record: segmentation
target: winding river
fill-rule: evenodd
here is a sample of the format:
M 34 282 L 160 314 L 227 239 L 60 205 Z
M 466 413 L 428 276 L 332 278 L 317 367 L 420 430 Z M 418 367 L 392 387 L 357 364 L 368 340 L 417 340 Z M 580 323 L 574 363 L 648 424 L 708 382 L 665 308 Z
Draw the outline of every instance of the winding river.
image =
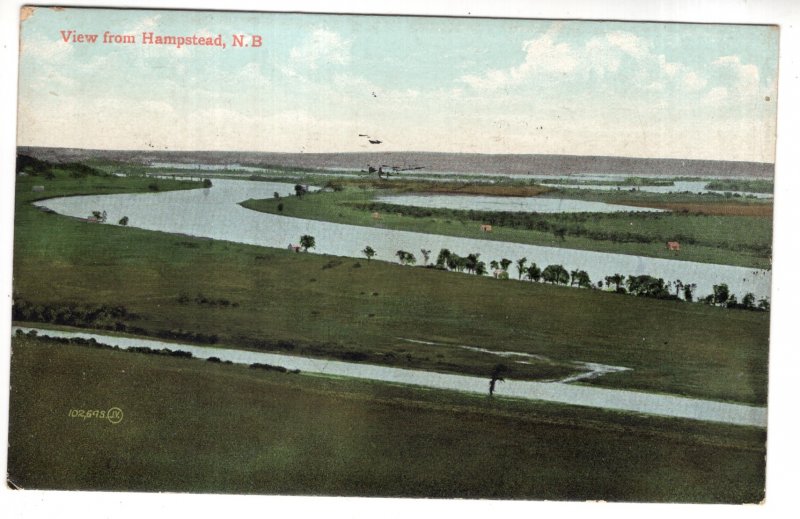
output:
M 696 296 L 711 294 L 713 284 L 727 283 L 731 291 L 740 297 L 751 291 L 757 298 L 770 297 L 771 276 L 769 271 L 751 268 L 550 247 L 365 227 L 286 217 L 248 210 L 237 204 L 249 198 L 270 198 L 276 192 L 283 196 L 293 195 L 294 184 L 216 179 L 212 188 L 152 193 L 76 196 L 42 200 L 34 204 L 71 217 L 86 218 L 94 210 L 107 212 L 109 225 L 125 216 L 129 217 L 129 226 L 152 230 L 279 248 L 298 243 L 301 235 L 308 234 L 315 237 L 317 253 L 360 258 L 362 249 L 368 245 L 377 251 L 376 260 L 394 261 L 396 251 L 401 249 L 419 254 L 420 249 L 430 249 L 434 257 L 442 247 L 461 255 L 478 252 L 485 261 L 525 257 L 543 267 L 549 264 L 562 264 L 567 270 L 584 269 L 595 282 L 611 274 L 638 275 L 647 274 L 665 279 L 697 284 Z
M 767 408 L 675 396 L 574 385 L 562 382 L 538 382 L 507 380 L 496 385 L 495 395 L 501 396 L 671 417 L 757 427 L 767 427 Z M 480 394 L 488 394 L 488 378 L 388 367 L 242 350 L 190 345 L 89 333 L 36 329 L 40 336 L 93 339 L 101 343 L 126 349 L 134 346 L 185 351 L 200 359 L 212 357 L 241 364 L 264 363 L 292 370 L 410 385 Z M 17 331 L 28 332 L 32 328 L 14 327 L 12 333 Z

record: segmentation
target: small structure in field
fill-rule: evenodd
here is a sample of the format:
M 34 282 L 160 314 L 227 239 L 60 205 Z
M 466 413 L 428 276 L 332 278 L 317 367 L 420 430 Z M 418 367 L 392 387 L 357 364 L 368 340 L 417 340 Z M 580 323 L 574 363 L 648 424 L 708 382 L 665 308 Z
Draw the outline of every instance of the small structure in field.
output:
M 671 251 L 679 251 L 681 250 L 679 242 L 675 241 L 668 241 L 666 245 L 668 250 Z
M 488 224 L 481 224 L 480 229 L 483 232 L 491 232 L 494 230 L 493 229 L 492 225 Z
M 302 249 L 301 245 L 294 244 L 290 244 L 288 247 L 288 250 L 293 251 L 297 253 Z
M 42 185 L 34 185 L 32 189 L 33 192 L 43 192 L 45 191 L 45 187 Z
M 381 219 L 381 214 L 378 212 L 373 212 L 371 216 L 372 216 L 372 218 L 377 220 L 380 219 Z

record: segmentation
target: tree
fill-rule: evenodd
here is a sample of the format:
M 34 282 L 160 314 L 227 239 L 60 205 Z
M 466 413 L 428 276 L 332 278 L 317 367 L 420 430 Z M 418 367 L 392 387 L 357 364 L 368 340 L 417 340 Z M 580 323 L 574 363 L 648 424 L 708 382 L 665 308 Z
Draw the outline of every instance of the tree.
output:
M 527 262 L 527 258 L 526 257 L 522 257 L 516 261 L 516 266 L 518 273 L 518 279 L 522 279 L 522 276 L 525 271 L 525 266 Z
M 573 276 L 572 280 L 578 287 L 585 288 L 591 288 L 592 284 L 590 278 L 588 274 L 585 270 L 577 270 Z
M 274 199 L 279 199 L 280 197 L 280 195 L 276 190 L 273 194 Z
M 569 274 L 563 266 L 559 265 L 548 265 L 542 272 L 542 279 L 546 282 L 554 284 L 563 284 L 565 285 L 569 283 Z
M 127 226 L 129 221 L 129 219 L 127 216 L 123 216 L 119 221 L 119 225 L 123 226 Z
M 481 276 L 487 274 L 486 264 L 482 261 L 478 261 L 475 268 L 475 274 Z
M 723 283 L 719 285 L 713 285 L 713 294 L 712 302 L 715 306 L 718 305 L 722 305 L 726 304 L 730 296 L 729 291 L 728 285 Z
M 361 252 L 365 255 L 369 262 L 376 254 L 376 251 L 370 246 L 366 246 Z
M 416 263 L 416 259 L 412 253 L 401 250 L 397 250 L 396 254 L 401 264 L 406 265 L 413 265 Z
M 742 298 L 741 304 L 744 309 L 752 310 L 756 308 L 755 303 L 755 297 L 753 293 L 749 292 Z
M 541 279 L 542 275 L 542 270 L 535 264 L 537 263 L 533 263 L 527 267 L 526 272 L 526 277 L 533 282 L 537 282 Z
M 437 256 L 436 265 L 439 268 L 448 268 L 448 262 L 452 253 L 448 250 L 450 249 L 442 248 Z
M 671 298 L 671 294 L 667 289 L 665 282 L 662 278 L 658 278 L 648 275 L 642 275 L 636 276 L 630 275 L 627 279 L 626 283 L 628 290 L 632 295 L 657 298 L 662 299 L 667 299 Z
M 479 259 L 480 253 L 470 253 L 465 259 L 464 264 L 467 271 L 471 273 L 474 273 L 477 267 L 478 261 L 479 263 Z
M 688 283 L 683 285 L 684 297 L 684 299 L 688 302 L 692 302 L 693 300 L 694 290 L 696 289 L 697 285 L 693 283 L 688 285 Z
M 570 279 L 570 286 L 574 286 L 577 282 L 578 271 L 576 268 L 575 270 L 571 270 L 569 273 Z
M 613 283 L 616 287 L 616 290 L 619 291 L 621 287 L 621 285 L 625 280 L 625 276 L 617 273 L 611 276 L 605 276 L 606 285 L 610 287 Z
M 303 235 L 300 239 L 300 244 L 304 251 L 307 251 L 311 248 L 315 248 L 315 237 L 308 235 Z
M 680 291 L 683 290 L 684 286 L 683 282 L 679 279 L 675 281 L 673 286 L 675 287 L 675 297 L 678 298 L 680 294 Z
M 295 193 L 298 197 L 302 198 L 302 197 L 307 191 L 305 187 L 299 184 L 298 184 L 294 186 Z
M 490 268 L 493 270 L 498 270 L 500 267 L 499 263 L 495 260 L 491 260 L 490 263 Z
M 427 265 L 430 259 L 430 256 L 431 250 L 425 249 L 421 249 L 420 251 L 422 255 L 424 261 L 424 265 L 428 266 Z
M 763 298 L 759 300 L 758 304 L 758 308 L 763 311 L 770 311 L 770 303 L 768 299 L 764 298 Z
M 511 265 L 512 261 L 506 258 L 502 258 L 500 261 L 500 266 L 502 270 L 507 271 L 509 266 Z
M 211 188 L 212 186 L 213 185 L 211 180 L 207 178 L 205 179 L 203 179 L 202 184 L 204 188 Z

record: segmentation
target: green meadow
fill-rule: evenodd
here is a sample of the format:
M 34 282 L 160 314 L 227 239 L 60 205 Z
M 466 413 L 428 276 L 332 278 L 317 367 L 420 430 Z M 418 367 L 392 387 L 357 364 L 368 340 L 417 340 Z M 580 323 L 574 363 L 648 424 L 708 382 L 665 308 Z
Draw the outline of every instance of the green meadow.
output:
M 28 201 L 42 193 L 32 193 L 25 178 L 18 185 L 14 261 L 14 297 L 33 306 L 79 308 L 122 305 L 127 312 L 118 318 L 75 324 L 174 340 L 213 337 L 219 345 L 487 376 L 498 362 L 496 356 L 459 347 L 464 345 L 496 351 L 513 351 L 543 355 L 549 359 L 513 366 L 510 377 L 550 381 L 576 372 L 575 362 L 590 362 L 629 367 L 633 370 L 584 382 L 617 388 L 671 393 L 720 400 L 762 404 L 766 402 L 769 314 L 626 296 L 603 291 L 568 288 L 541 283 L 521 283 L 381 262 L 294 252 L 114 226 L 91 224 L 37 210 Z M 139 178 L 102 178 L 102 189 L 123 191 L 147 189 Z M 45 194 L 87 192 L 90 187 L 56 179 Z M 708 366 L 714 366 L 714 377 L 708 377 Z M 422 344 L 408 340 L 439 343 Z
M 506 498 L 521 499 L 756 503 L 764 499 L 764 430 L 631 415 L 583 408 L 531 403 L 352 380 L 260 371 L 241 366 L 60 344 L 40 338 L 13 338 L 9 466 L 9 480 L 20 488 L 316 495 L 363 495 L 448 498 Z M 69 417 L 72 410 L 107 410 L 113 406 L 123 411 L 123 420 L 115 425 L 104 419 Z
M 504 214 L 467 210 L 419 208 L 375 202 L 375 196 L 409 193 L 405 181 L 363 182 L 342 182 L 342 191 L 311 193 L 298 197 L 284 197 L 279 199 L 247 200 L 241 204 L 249 209 L 292 217 L 380 228 L 528 244 L 759 268 L 770 268 L 772 230 L 771 203 L 748 200 L 734 201 L 696 195 L 678 195 L 640 192 L 636 193 L 596 192 L 574 189 L 546 193 L 541 196 L 566 198 L 674 209 L 664 213 L 627 212 L 623 213 Z M 412 182 L 417 192 L 427 193 L 436 183 Z M 666 241 L 679 241 L 682 245 L 679 254 L 666 249 Z M 491 233 L 481 231 L 481 224 L 493 224 Z
M 9 471 L 14 483 L 24 488 L 159 490 L 210 492 L 711 502 L 758 502 L 764 497 L 764 430 L 412 388 L 353 380 L 266 372 L 245 367 L 60 344 L 43 339 L 13 338 Z M 769 314 L 534 283 L 520 283 L 376 261 L 301 253 L 81 221 L 38 210 L 30 201 L 55 196 L 197 188 L 198 183 L 106 176 L 75 178 L 63 170 L 51 178 L 17 178 L 13 287 L 16 311 L 26 310 L 19 324 L 91 329 L 137 336 L 489 377 L 499 357 L 462 346 L 542 355 L 532 364 L 507 363 L 509 379 L 554 380 L 580 371 L 575 362 L 592 362 L 632 368 L 581 383 L 760 405 L 766 405 Z M 126 415 L 121 424 L 69 418 L 70 409 L 104 409 L 119 406 Z M 285 200 L 285 209 L 325 207 L 325 194 Z

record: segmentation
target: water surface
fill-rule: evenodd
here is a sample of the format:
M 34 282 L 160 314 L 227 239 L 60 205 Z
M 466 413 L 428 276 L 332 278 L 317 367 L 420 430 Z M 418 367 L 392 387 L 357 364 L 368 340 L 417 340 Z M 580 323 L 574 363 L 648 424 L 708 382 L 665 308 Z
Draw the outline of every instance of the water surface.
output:
M 215 179 L 212 188 L 150 193 L 61 197 L 38 201 L 34 205 L 47 207 L 61 214 L 86 219 L 94 210 L 107 212 L 109 225 L 115 225 L 123 216 L 127 216 L 131 227 L 279 248 L 298 243 L 301 235 L 308 234 L 315 237 L 316 247 L 313 252 L 363 259 L 362 251 L 367 244 L 377 251 L 376 260 L 395 262 L 395 252 L 399 250 L 411 251 L 421 261 L 420 249 L 431 250 L 434 257 L 442 247 L 464 256 L 471 253 L 479 253 L 484 261 L 525 258 L 543 267 L 550 264 L 562 264 L 567 270 L 584 269 L 595 282 L 613 274 L 636 275 L 647 274 L 665 279 L 697 284 L 696 296 L 711 294 L 713 284 L 727 283 L 731 292 L 740 297 L 751 291 L 757 298 L 770 297 L 770 271 L 751 268 L 579 250 L 374 228 L 294 218 L 248 210 L 237 204 L 250 198 L 271 198 L 275 192 L 282 196 L 294 195 L 294 184 L 237 180 Z
M 761 427 L 767 427 L 767 408 L 667 395 L 573 385 L 566 383 L 555 383 L 507 380 L 497 384 L 494 395 L 640 413 L 679 418 Z M 57 331 L 40 329 L 36 331 L 42 336 L 93 339 L 101 343 L 126 349 L 132 347 L 143 347 L 187 351 L 200 360 L 211 357 L 242 364 L 263 363 L 303 372 L 317 373 L 480 394 L 488 394 L 489 379 L 472 376 L 458 375 L 311 358 L 234 349 L 209 347 L 89 333 Z M 18 329 L 27 332 L 30 328 L 14 327 L 13 333 Z

